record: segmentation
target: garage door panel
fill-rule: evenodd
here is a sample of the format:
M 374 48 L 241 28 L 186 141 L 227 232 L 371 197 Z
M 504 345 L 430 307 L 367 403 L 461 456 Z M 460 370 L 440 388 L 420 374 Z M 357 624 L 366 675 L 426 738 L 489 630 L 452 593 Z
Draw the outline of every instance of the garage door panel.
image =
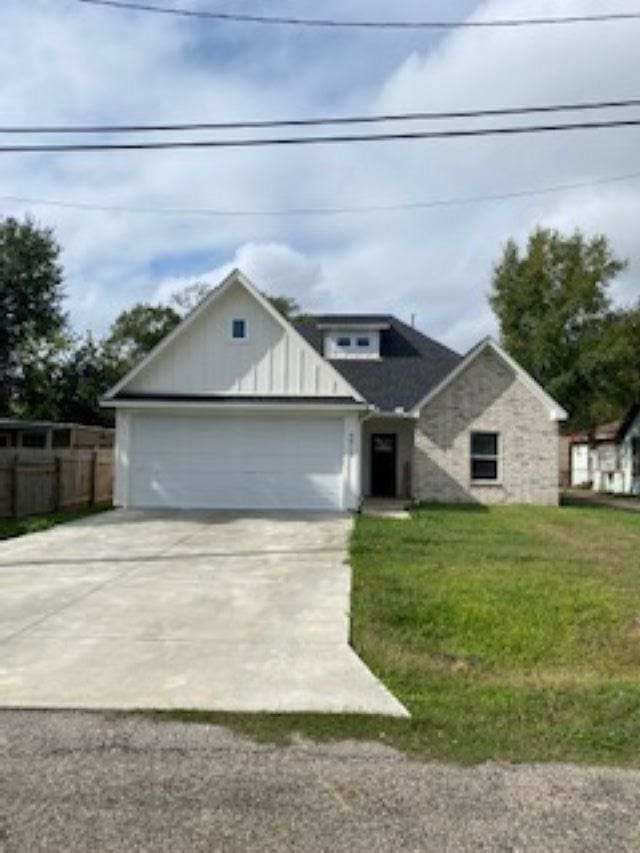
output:
M 274 509 L 308 508 L 319 509 L 338 509 L 342 503 L 342 454 L 344 423 L 341 418 L 205 418 L 136 416 L 133 423 L 130 480 L 130 503 L 135 506 L 153 506 Z

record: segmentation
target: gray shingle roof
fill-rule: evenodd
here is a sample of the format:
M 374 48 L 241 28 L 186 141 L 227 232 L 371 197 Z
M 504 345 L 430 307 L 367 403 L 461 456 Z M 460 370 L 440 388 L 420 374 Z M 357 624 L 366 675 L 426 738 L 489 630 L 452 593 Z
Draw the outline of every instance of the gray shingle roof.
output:
M 354 359 L 332 359 L 331 363 L 358 392 L 370 403 L 385 411 L 392 411 L 398 407 L 409 410 L 446 377 L 462 359 L 460 355 L 390 315 L 319 315 L 305 318 L 294 322 L 295 327 L 319 353 L 323 353 L 323 331 L 317 327 L 331 322 L 376 323 L 388 323 L 390 328 L 381 332 L 381 356 L 380 360 Z

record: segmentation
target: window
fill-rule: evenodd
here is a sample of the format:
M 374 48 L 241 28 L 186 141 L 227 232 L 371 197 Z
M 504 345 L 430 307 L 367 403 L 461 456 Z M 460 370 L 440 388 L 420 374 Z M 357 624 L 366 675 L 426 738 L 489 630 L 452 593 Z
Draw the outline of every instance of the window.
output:
M 338 337 L 337 341 L 337 345 L 340 347 L 350 347 L 351 345 L 351 338 L 349 337 Z
M 481 481 L 496 482 L 499 478 L 499 434 L 495 432 L 473 432 L 470 437 L 471 445 L 471 481 Z
M 370 345 L 370 338 L 368 337 L 358 337 L 357 340 L 357 346 L 363 348 L 368 348 Z
M 243 319 L 233 319 L 232 324 L 232 338 L 235 340 L 242 340 L 246 339 L 247 335 L 247 330 L 246 321 Z

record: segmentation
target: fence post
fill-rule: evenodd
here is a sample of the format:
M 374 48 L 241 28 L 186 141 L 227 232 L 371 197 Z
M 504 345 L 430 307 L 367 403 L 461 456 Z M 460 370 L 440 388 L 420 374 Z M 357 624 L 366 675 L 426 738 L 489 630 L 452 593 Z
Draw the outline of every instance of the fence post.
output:
M 99 462 L 98 457 L 98 451 L 92 451 L 91 464 L 91 484 L 90 505 L 92 506 L 96 504 L 97 500 L 98 472 L 98 466 Z
M 61 509 L 62 503 L 62 458 L 57 454 L 54 458 L 54 510 L 57 511 Z
M 19 517 L 19 455 L 17 454 L 13 458 L 12 473 L 12 482 L 11 486 L 12 490 L 12 506 L 14 519 Z

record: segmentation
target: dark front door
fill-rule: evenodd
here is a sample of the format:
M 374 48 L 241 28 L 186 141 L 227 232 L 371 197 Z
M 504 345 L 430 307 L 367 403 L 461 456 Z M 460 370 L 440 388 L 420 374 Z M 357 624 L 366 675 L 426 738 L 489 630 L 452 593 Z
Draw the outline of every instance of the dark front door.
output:
M 371 439 L 371 495 L 375 497 L 395 497 L 396 493 L 396 434 L 372 434 Z

